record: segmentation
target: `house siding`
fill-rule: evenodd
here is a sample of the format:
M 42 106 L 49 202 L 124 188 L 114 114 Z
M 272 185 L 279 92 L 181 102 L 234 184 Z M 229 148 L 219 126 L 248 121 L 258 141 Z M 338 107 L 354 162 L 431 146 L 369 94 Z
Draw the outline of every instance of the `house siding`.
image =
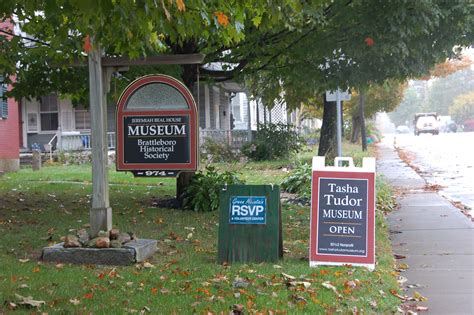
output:
M 19 110 L 18 103 L 12 98 L 7 99 L 8 117 L 0 120 L 0 172 L 4 172 L 15 171 L 19 169 L 19 148 L 20 144 L 19 137 Z M 0 22 L 0 29 L 12 30 L 14 25 L 8 20 Z M 7 86 L 7 90 L 11 90 L 11 86 Z

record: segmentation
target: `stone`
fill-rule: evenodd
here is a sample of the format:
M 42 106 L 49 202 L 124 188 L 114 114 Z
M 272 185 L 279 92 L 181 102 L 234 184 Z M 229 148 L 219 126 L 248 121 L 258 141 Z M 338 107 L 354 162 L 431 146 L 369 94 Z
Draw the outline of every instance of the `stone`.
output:
M 110 239 L 107 237 L 99 237 L 95 238 L 95 247 L 98 248 L 109 248 L 110 246 Z
M 76 236 L 78 237 L 80 243 L 84 245 L 86 245 L 90 239 L 89 234 L 86 229 L 80 229 L 76 232 Z
M 121 244 L 123 244 L 127 243 L 131 241 L 131 238 L 129 234 L 127 233 L 120 233 L 117 239 L 117 240 L 121 242 Z
M 42 260 L 47 261 L 62 263 L 87 264 L 106 265 L 131 265 L 135 263 L 144 261 L 156 252 L 157 248 L 157 241 L 148 239 L 140 239 L 129 242 L 121 248 L 64 248 L 62 243 L 44 248 L 41 256 Z
M 119 229 L 116 229 L 114 228 L 109 231 L 109 236 L 110 240 L 117 240 L 120 233 Z
M 104 231 L 102 230 L 98 232 L 97 237 L 109 237 L 109 235 L 108 231 Z
M 33 150 L 32 153 L 32 167 L 33 171 L 37 171 L 41 169 L 42 165 L 41 155 L 41 151 L 39 150 Z
M 141 262 L 152 256 L 157 250 L 157 242 L 156 240 L 146 239 L 137 239 L 132 241 L 131 241 L 122 246 L 125 248 L 133 249 L 135 252 L 135 256 L 136 262 Z
M 128 232 L 128 233 L 130 236 L 131 240 L 134 240 L 138 239 L 135 233 L 131 232 Z
M 64 243 L 64 247 L 67 248 L 73 248 L 82 247 L 81 243 L 80 242 L 78 237 L 74 235 L 67 235 L 65 238 Z
M 118 240 L 111 240 L 110 243 L 110 247 L 113 248 L 120 248 L 122 247 L 122 243 Z

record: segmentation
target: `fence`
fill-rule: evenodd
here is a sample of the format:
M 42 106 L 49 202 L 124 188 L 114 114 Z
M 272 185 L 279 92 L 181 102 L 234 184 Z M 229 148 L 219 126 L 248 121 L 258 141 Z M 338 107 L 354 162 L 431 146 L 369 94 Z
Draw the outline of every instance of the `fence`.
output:
M 213 140 L 213 141 L 221 143 L 225 143 L 229 144 L 233 148 L 241 148 L 246 142 L 250 142 L 251 140 L 248 130 L 214 130 L 204 129 L 200 131 L 200 142 L 201 144 L 205 143 L 207 139 Z
M 91 149 L 91 133 L 81 133 L 63 132 L 58 138 L 57 149 L 66 151 L 87 150 Z M 116 143 L 116 137 L 115 132 L 108 132 L 107 137 L 108 149 L 110 150 L 115 149 Z

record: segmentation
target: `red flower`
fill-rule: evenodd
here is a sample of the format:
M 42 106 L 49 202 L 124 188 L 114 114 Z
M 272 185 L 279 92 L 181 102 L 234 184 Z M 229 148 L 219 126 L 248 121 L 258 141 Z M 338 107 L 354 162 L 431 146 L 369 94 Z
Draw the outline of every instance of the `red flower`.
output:
M 370 37 L 366 37 L 364 41 L 365 41 L 366 45 L 369 46 L 369 47 L 374 45 L 374 40 Z

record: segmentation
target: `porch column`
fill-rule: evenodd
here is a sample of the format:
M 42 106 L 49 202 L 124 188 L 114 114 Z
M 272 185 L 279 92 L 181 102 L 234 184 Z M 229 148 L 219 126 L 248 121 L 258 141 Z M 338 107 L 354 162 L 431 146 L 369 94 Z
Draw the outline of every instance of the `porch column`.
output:
M 90 210 L 90 231 L 92 236 L 96 236 L 100 230 L 109 231 L 112 227 L 112 212 L 109 201 L 108 172 L 107 164 L 108 160 L 107 151 L 107 124 L 106 91 L 105 87 L 107 79 L 106 71 L 103 72 L 101 60 L 103 50 L 97 45 L 88 55 L 90 90 L 91 133 L 92 165 L 92 207 Z

